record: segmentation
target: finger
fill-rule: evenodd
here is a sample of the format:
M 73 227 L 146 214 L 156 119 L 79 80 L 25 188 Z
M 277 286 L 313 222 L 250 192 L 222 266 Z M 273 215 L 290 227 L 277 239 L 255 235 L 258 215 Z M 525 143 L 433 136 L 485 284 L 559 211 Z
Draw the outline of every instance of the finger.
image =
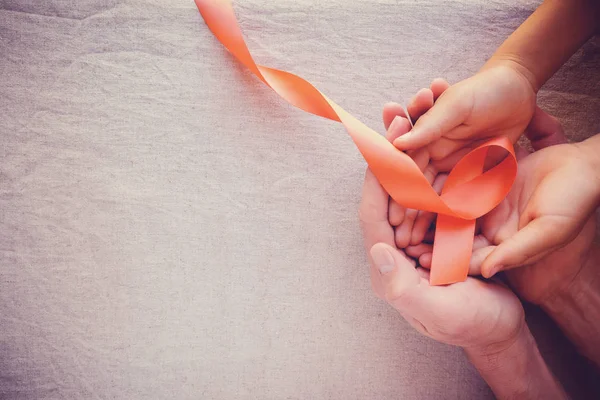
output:
M 479 235 L 474 237 L 473 250 L 471 257 L 469 268 L 469 275 L 481 275 L 481 267 L 483 262 L 488 255 L 493 251 L 496 246 L 493 246 L 490 241 L 483 236 Z
M 473 254 L 469 274 L 472 275 L 481 275 L 480 271 L 481 263 L 485 257 L 490 252 L 481 252 L 481 249 L 491 244 L 486 238 L 481 235 L 477 235 L 474 239 L 473 248 Z M 407 247 L 406 253 L 414 257 L 413 254 L 419 254 L 418 257 L 419 265 L 424 268 L 431 268 L 433 246 L 428 244 L 419 244 L 421 245 Z
M 429 225 L 423 230 L 423 234 L 419 236 L 419 241 L 413 240 L 414 232 L 414 225 L 421 212 L 417 210 L 407 210 L 408 218 L 406 215 L 402 225 L 396 231 L 396 242 L 407 246 L 410 244 L 417 245 L 423 238 Z M 430 160 L 428 151 L 425 147 L 414 151 L 409 152 L 409 153 L 417 165 L 422 171 L 429 184 L 432 184 L 437 174 L 437 171 L 433 165 L 429 163 Z
M 430 88 L 432 92 L 434 97 L 434 101 L 436 101 L 446 89 L 448 89 L 450 86 L 448 82 L 442 78 L 437 78 L 432 81 Z
M 401 227 L 395 231 L 398 245 L 403 247 L 409 243 L 412 230 L 412 225 L 418 212 L 414 210 L 408 211 L 393 200 L 390 204 L 390 220 L 392 225 Z M 433 94 L 431 89 L 421 89 L 410 101 L 408 107 L 408 114 L 415 120 L 433 105 Z M 387 135 L 388 140 L 392 141 L 405 134 L 411 129 L 410 122 L 404 118 L 397 118 L 393 120 Z M 409 154 L 414 160 L 422 171 L 429 162 L 429 155 L 426 148 L 414 154 Z M 390 105 L 389 109 L 393 111 L 399 112 L 400 106 L 391 107 Z
M 496 247 L 497 246 L 487 246 L 473 251 L 470 262 L 469 267 L 469 275 L 482 275 L 482 266 L 483 262 Z
M 386 139 L 391 142 L 392 142 L 399 137 L 409 132 L 412 127 L 409 121 L 406 117 L 402 116 L 396 116 L 391 123 L 386 133 Z
M 407 110 L 413 124 L 428 110 L 433 106 L 434 102 L 434 95 L 431 89 L 425 88 L 418 91 L 416 95 L 410 100 L 407 106 Z
M 401 225 L 405 218 L 406 209 L 402 206 L 397 203 L 394 199 L 390 198 L 389 207 L 389 222 L 393 227 L 397 227 Z
M 460 125 L 450 130 L 445 133 L 445 136 L 435 141 L 428 146 L 430 149 L 431 158 L 435 160 L 441 160 L 453 155 L 465 147 L 472 149 L 478 146 L 484 140 L 476 140 L 471 138 L 476 134 L 472 126 L 464 125 Z M 464 137 L 468 139 L 458 139 Z
M 419 211 L 417 216 L 413 227 L 412 232 L 410 243 L 412 245 L 417 245 L 422 242 L 429 228 L 432 224 L 436 217 L 436 214 L 431 212 Z
M 437 214 L 430 212 L 420 211 L 416 218 L 412 232 L 411 244 L 416 245 L 422 242 L 428 230 L 434 221 Z M 447 174 L 440 174 L 433 177 L 433 182 L 432 186 L 438 195 L 440 194 L 448 176 Z M 427 169 L 427 174 L 431 174 L 436 173 L 434 166 L 430 165 Z
M 397 225 L 396 234 L 396 243 L 399 248 L 403 248 L 409 245 L 411 241 L 414 223 L 420 211 L 413 209 L 405 209 L 404 218 L 401 224 Z M 429 164 L 429 154 L 426 148 L 420 149 L 408 152 L 417 166 L 422 170 L 430 185 L 433 181 L 437 172 L 435 171 L 434 167 Z
M 428 272 L 413 268 L 398 250 L 384 244 L 377 244 L 371 249 L 372 257 L 376 260 L 380 274 L 386 300 L 404 316 L 417 321 L 431 320 L 431 313 L 447 305 L 448 299 L 444 288 L 430 286 L 426 277 Z
M 389 196 L 370 169 L 368 168 L 366 171 L 363 185 L 361 202 L 359 206 L 359 215 L 361 223 L 369 225 L 377 225 L 378 227 L 385 228 L 386 233 L 389 233 L 387 228 L 392 229 L 388 222 L 388 206 Z
M 406 307 L 402 304 L 402 300 L 418 292 L 422 278 L 416 270 L 398 250 L 384 243 L 378 243 L 373 246 L 370 251 L 371 257 L 374 261 L 381 279 L 384 295 L 386 300 L 395 307 L 402 311 L 406 311 Z
M 474 237 L 473 244 L 473 251 L 479 250 L 483 248 L 491 245 L 491 243 L 485 236 L 481 235 L 477 235 Z
M 407 150 L 422 147 L 444 136 L 451 130 L 459 127 L 468 116 L 470 112 L 471 107 L 469 103 L 470 99 L 469 96 L 463 96 L 458 92 L 451 92 L 452 87 L 444 92 L 430 109 L 418 119 L 412 130 L 407 134 L 400 137 L 394 141 L 394 145 L 402 150 Z
M 521 161 L 524 158 L 530 154 L 528 150 L 518 145 L 513 146 L 515 150 L 515 154 L 517 161 Z
M 401 115 L 397 115 L 393 121 L 392 121 L 386 134 L 386 138 L 391 142 L 396 138 L 404 134 L 410 130 L 411 126 L 408 120 Z M 389 206 L 389 221 L 392 226 L 399 226 L 404 219 L 405 213 L 405 208 L 397 203 L 394 199 L 390 199 Z
M 417 245 L 423 241 L 427 232 L 436 218 L 436 214 L 431 212 L 423 211 L 419 211 L 414 223 L 410 243 L 412 245 Z
M 397 247 L 401 249 L 407 247 L 410 243 L 414 223 L 416 218 L 418 214 L 418 210 L 412 209 L 406 209 L 402 223 L 395 229 L 395 242 Z
M 393 102 L 389 102 L 384 105 L 383 112 L 383 120 L 386 131 L 389 129 L 392 122 L 396 116 L 407 117 L 406 113 L 403 106 L 397 103 Z
M 375 243 L 381 242 L 394 245 L 394 228 L 389 224 L 388 217 L 388 207 L 389 197 L 387 193 L 380 184 L 373 173 L 367 169 L 363 186 L 362 198 L 359 208 L 359 214 L 363 235 L 364 245 L 366 249 L 370 249 Z M 374 292 L 380 297 L 384 296 L 379 275 L 375 269 L 372 259 L 369 259 L 371 267 L 370 272 L 372 285 Z
M 425 253 L 419 257 L 419 265 L 424 268 L 429 269 L 431 268 L 432 260 L 432 252 L 428 253 Z
M 525 135 L 530 141 L 533 147 L 536 151 L 549 146 L 567 143 L 568 141 L 561 124 L 556 118 L 545 112 L 540 108 L 536 107 L 533 117 L 525 131 Z
M 562 244 L 567 242 L 571 233 L 571 229 L 566 226 L 565 218 L 560 216 L 544 216 L 533 220 L 520 230 L 497 246 L 485 259 L 481 266 L 482 275 L 487 278 L 491 277 L 497 272 L 529 264 L 538 260 L 553 250 L 559 248 Z
M 426 147 L 418 149 L 405 152 L 410 156 L 421 171 L 421 172 L 425 173 L 428 166 L 430 166 L 430 158 L 429 151 Z M 431 166 L 434 168 L 430 171 L 437 173 L 435 166 Z M 430 185 L 433 180 L 431 178 Z
M 421 243 L 420 244 L 408 246 L 405 250 L 405 253 L 411 257 L 415 258 L 419 258 L 420 257 L 424 254 L 433 252 L 432 251 L 433 247 L 431 244 Z
M 432 253 L 433 249 L 433 244 L 422 243 L 415 246 L 408 246 L 405 250 L 406 254 L 418 260 L 418 265 L 424 268 L 429 269 L 431 266 Z

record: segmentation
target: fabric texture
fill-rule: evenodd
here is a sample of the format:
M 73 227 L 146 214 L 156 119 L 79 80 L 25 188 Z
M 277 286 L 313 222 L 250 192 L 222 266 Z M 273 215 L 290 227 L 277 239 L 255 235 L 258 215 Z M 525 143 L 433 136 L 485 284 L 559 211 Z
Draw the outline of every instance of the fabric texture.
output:
M 237 64 L 207 30 L 192 0 L 0 0 L 0 399 L 485 399 L 494 397 L 460 350 L 422 337 L 371 292 L 357 214 L 365 163 L 341 126 L 290 107 Z M 385 101 L 407 102 L 412 94 L 439 75 L 454 83 L 476 72 L 491 53 L 539 4 L 528 0 L 459 0 L 450 2 L 373 0 L 291 1 L 245 0 L 233 3 L 253 57 L 260 63 L 297 73 L 366 124 L 382 132 L 381 109 Z M 572 139 L 580 139 L 600 131 L 600 43 L 591 39 L 539 93 L 540 105 L 561 119 Z M 598 380 L 540 311 L 532 307 L 529 314 L 542 351 L 570 392 L 581 395 L 592 390 Z

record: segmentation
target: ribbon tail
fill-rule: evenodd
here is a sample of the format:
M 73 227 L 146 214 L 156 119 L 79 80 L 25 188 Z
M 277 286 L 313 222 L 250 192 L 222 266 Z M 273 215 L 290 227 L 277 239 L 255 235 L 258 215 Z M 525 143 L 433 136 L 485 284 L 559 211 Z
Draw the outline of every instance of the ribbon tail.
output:
M 440 214 L 437 218 L 430 277 L 430 285 L 445 285 L 465 281 L 468 275 L 476 224 L 476 220 L 466 220 L 446 215 Z

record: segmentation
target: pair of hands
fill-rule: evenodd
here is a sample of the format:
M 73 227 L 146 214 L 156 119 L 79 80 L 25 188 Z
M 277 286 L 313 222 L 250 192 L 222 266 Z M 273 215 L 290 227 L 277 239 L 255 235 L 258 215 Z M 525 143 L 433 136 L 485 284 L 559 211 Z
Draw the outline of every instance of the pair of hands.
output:
M 498 66 L 484 71 L 451 87 L 444 80 L 435 80 L 429 88 L 419 91 L 408 106 L 408 112 L 416 122 L 413 128 L 400 105 L 386 104 L 383 115 L 388 140 L 412 156 L 432 185 L 439 191 L 445 180 L 445 175 L 464 154 L 491 137 L 505 135 L 515 142 L 524 131 L 536 152 L 531 154 L 518 147 L 519 171 L 511 192 L 502 203 L 479 221 L 469 275 L 493 276 L 496 272 L 504 271 L 511 286 L 524 299 L 539 304 L 565 290 L 577 275 L 592 243 L 595 231 L 595 220 L 592 216 L 599 198 L 599 182 L 594 153 L 583 144 L 568 144 L 558 122 L 535 106 L 535 94 L 528 80 L 510 67 Z M 427 268 L 431 265 L 431 225 L 435 217 L 430 213 L 404 209 L 389 197 L 371 172 L 367 170 L 360 212 L 366 247 L 370 253 L 372 285 L 377 295 L 387 300 L 420 332 L 439 341 L 485 353 L 510 346 L 525 326 L 522 306 L 514 293 L 500 282 L 470 277 L 464 282 L 442 287 L 429 285 Z

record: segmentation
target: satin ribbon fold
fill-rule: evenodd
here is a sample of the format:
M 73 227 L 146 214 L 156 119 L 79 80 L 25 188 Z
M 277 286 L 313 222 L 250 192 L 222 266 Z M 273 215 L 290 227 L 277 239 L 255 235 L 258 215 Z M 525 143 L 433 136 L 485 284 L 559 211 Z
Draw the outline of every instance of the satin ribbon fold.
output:
M 436 193 L 419 168 L 409 156 L 396 148 L 382 136 L 359 121 L 305 80 L 291 73 L 257 64 L 249 52 L 236 19 L 230 0 L 194 0 L 208 27 L 219 41 L 245 66 L 259 79 L 289 103 L 307 112 L 342 123 L 374 174 L 384 188 L 394 200 L 404 207 L 438 213 L 437 219 L 430 278 L 430 285 L 443 285 L 464 281 L 468 274 L 475 229 L 475 220 L 489 212 L 503 200 L 510 190 L 517 174 L 517 163 L 512 142 L 503 137 L 493 139 L 478 147 L 463 157 L 451 171 L 440 195 Z M 483 171 L 488 149 L 498 147 L 507 151 L 508 156 L 493 168 Z

